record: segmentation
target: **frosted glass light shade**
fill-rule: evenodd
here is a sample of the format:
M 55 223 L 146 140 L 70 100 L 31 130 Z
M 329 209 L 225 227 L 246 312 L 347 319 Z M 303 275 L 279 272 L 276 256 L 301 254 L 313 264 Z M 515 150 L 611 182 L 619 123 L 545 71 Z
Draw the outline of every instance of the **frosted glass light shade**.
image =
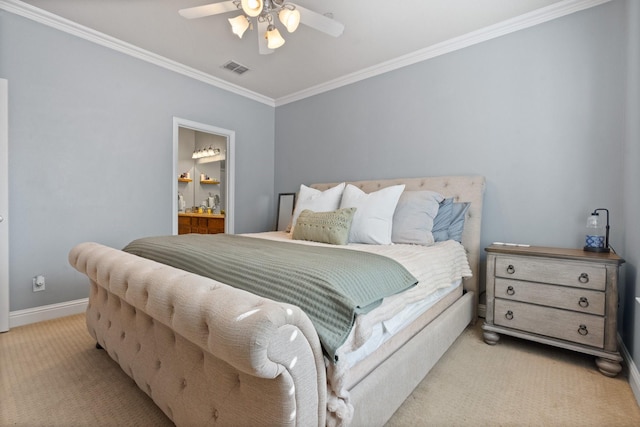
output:
M 262 12 L 263 8 L 263 0 L 242 0 L 241 3 L 242 10 L 250 17 L 257 17 Z
M 597 211 L 593 212 L 587 219 L 586 229 L 585 244 L 584 250 L 594 252 L 608 252 L 608 240 L 605 225 Z
M 296 9 L 292 10 L 287 8 L 282 8 L 278 15 L 280 21 L 286 28 L 289 33 L 293 32 L 297 29 L 300 22 L 300 12 Z
M 285 42 L 285 41 L 280 34 L 277 28 L 272 27 L 272 29 L 267 31 L 266 35 L 267 41 L 267 47 L 270 49 L 276 49 L 282 46 Z
M 240 38 L 243 36 L 244 32 L 248 29 L 250 24 L 248 19 L 243 15 L 241 15 L 234 18 L 229 18 L 228 20 L 232 28 L 232 32 Z

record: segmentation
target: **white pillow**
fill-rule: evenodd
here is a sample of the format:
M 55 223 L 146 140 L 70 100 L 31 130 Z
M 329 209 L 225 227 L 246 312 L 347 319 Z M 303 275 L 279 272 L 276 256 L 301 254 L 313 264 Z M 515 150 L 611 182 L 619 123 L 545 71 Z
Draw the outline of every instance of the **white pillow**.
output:
M 340 208 L 356 207 L 357 209 L 353 218 L 352 225 L 349 236 L 349 242 L 357 243 L 380 244 L 391 244 L 392 226 L 393 216 L 400 196 L 404 190 L 405 185 L 398 185 L 385 188 L 368 194 L 348 183 L 343 193 Z
M 290 231 L 292 232 L 298 217 L 303 210 L 307 209 L 316 212 L 327 212 L 337 210 L 339 207 L 341 198 L 345 187 L 345 183 L 340 184 L 327 190 L 322 191 L 301 185 L 292 218 Z

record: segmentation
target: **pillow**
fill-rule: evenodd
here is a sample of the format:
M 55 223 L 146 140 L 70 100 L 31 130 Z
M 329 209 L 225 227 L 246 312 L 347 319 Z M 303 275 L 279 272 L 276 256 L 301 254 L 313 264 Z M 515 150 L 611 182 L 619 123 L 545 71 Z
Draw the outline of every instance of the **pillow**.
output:
M 466 213 L 471 203 L 454 203 L 453 198 L 447 198 L 440 203 L 440 207 L 434 221 L 432 232 L 435 242 L 450 240 L 455 240 L 461 243 Z
M 470 203 L 453 203 L 452 214 L 452 220 L 450 225 L 448 229 L 449 239 L 461 242 L 464 226 L 466 213 L 469 208 Z
M 307 209 L 316 212 L 326 212 L 338 209 L 344 188 L 345 188 L 345 183 L 340 184 L 327 190 L 322 191 L 301 185 L 296 204 L 292 217 L 290 231 L 293 231 L 298 217 L 303 210 Z
M 314 212 L 310 210 L 304 210 L 299 215 L 292 235 L 292 239 L 297 240 L 305 240 L 338 245 L 345 245 L 348 241 L 349 233 L 356 208 L 347 208 L 329 212 Z
M 380 244 L 391 244 L 392 225 L 393 215 L 397 205 L 399 198 L 406 185 L 398 185 L 385 188 L 368 194 L 349 183 L 345 188 L 341 199 L 340 208 L 356 207 L 357 209 L 354 216 L 352 225 L 349 235 L 349 242 L 357 243 Z
M 439 205 L 445 198 L 437 192 L 425 190 L 426 191 L 404 191 L 400 197 L 395 212 L 393 216 L 392 235 L 391 239 L 393 243 L 428 245 L 434 243 L 434 238 L 432 234 L 433 222 L 439 210 Z
M 445 198 L 440 204 L 438 212 L 435 218 L 432 230 L 432 234 L 436 242 L 449 240 L 448 229 L 452 219 L 453 198 Z

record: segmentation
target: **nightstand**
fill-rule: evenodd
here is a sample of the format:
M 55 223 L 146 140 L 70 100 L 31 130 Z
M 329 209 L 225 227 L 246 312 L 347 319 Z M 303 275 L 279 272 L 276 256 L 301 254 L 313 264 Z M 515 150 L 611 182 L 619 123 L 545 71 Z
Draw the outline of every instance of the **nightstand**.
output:
M 614 253 L 596 253 L 575 249 L 492 245 L 487 247 L 486 318 L 482 327 L 485 343 L 493 345 L 499 341 L 499 333 L 564 348 L 596 356 L 596 365 L 604 375 L 615 377 L 621 370 L 621 358 L 617 344 L 618 270 L 624 260 Z

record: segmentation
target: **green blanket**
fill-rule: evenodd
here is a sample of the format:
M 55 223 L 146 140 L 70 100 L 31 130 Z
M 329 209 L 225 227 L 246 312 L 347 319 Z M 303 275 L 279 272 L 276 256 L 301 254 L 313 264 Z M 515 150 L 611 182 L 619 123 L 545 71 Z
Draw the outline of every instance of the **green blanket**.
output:
M 403 291 L 415 285 L 417 281 L 405 268 L 392 259 L 379 255 L 353 250 L 294 244 L 252 237 L 224 234 L 209 235 L 193 234 L 143 238 L 132 242 L 123 249 L 127 252 L 219 281 L 264 297 L 298 306 L 309 316 L 317 331 L 324 350 L 332 360 L 336 360 L 335 352 L 348 336 L 357 313 L 366 313 L 380 304 L 383 298 Z

